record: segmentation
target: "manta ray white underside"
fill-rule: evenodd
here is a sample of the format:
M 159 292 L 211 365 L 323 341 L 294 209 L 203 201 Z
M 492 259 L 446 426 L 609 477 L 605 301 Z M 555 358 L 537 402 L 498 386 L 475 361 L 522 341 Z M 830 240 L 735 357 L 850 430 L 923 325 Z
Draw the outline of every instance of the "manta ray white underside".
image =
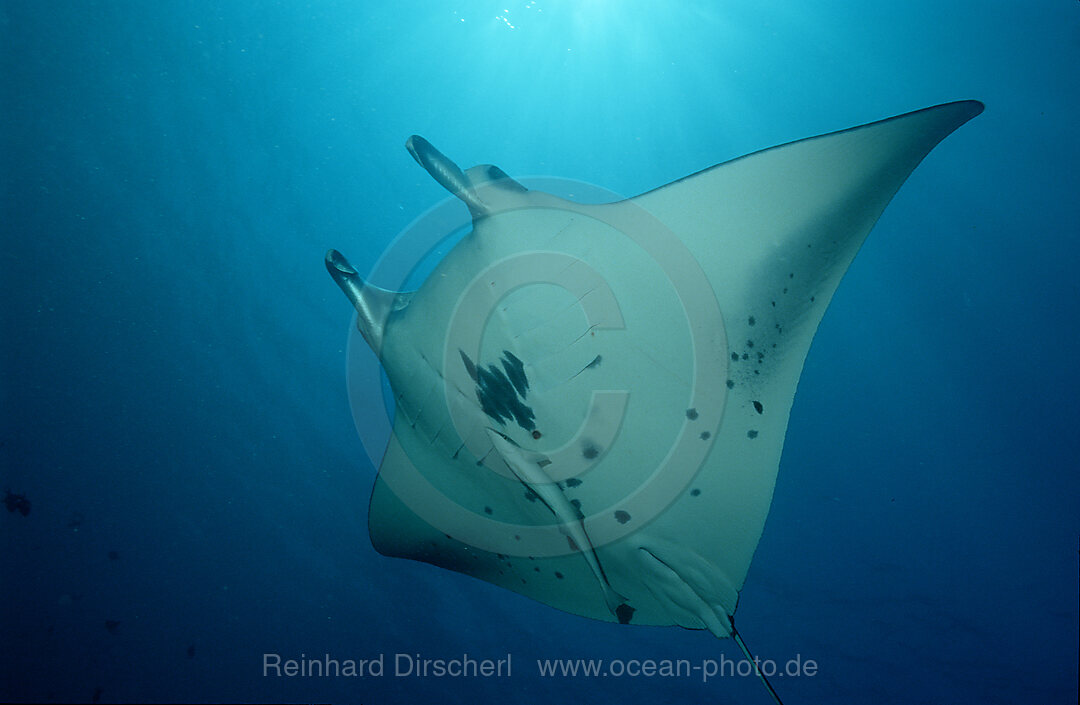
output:
M 495 166 L 483 165 L 463 171 L 419 136 L 406 145 L 420 164 L 470 209 L 474 226 L 414 293 L 400 294 L 371 287 L 334 249 L 327 254 L 326 265 L 357 310 L 357 329 L 377 353 L 393 390 L 396 408 L 393 432 L 370 499 L 369 528 L 373 545 L 383 554 L 420 560 L 494 583 L 571 613 L 600 620 L 649 625 L 679 625 L 741 640 L 733 625 L 736 604 L 770 506 L 792 400 L 811 340 L 837 285 L 872 226 L 903 181 L 937 143 L 984 108 L 976 101 L 936 106 L 874 123 L 774 147 L 716 166 L 633 198 L 603 205 L 582 205 L 523 187 Z

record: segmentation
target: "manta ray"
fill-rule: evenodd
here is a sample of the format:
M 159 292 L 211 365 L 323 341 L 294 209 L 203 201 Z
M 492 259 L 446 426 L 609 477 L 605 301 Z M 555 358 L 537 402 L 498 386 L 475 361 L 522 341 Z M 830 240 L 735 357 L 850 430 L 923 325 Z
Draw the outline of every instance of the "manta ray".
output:
M 324 264 L 356 310 L 356 330 L 378 357 L 393 393 L 393 430 L 370 497 L 369 538 L 380 553 L 424 562 L 479 578 L 573 614 L 623 624 L 676 625 L 732 639 L 754 661 L 734 622 L 738 599 L 770 508 L 792 401 L 812 338 L 845 271 L 886 205 L 916 166 L 941 140 L 984 109 L 978 101 L 939 105 L 857 127 L 772 147 L 709 168 L 627 200 L 585 205 L 526 187 L 492 164 L 463 170 L 419 135 L 405 146 L 419 165 L 468 208 L 473 228 L 450 250 L 415 292 L 391 292 L 368 284 L 338 251 L 329 250 Z

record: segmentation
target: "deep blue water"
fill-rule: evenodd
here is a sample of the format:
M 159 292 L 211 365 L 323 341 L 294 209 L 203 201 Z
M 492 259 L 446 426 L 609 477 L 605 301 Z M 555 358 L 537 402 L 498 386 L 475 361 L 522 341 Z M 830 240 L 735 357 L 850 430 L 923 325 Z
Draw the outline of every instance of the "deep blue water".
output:
M 333 245 L 366 271 L 397 233 L 447 195 L 402 148 L 408 134 L 423 134 L 463 165 L 492 161 L 512 175 L 572 177 L 628 196 L 757 149 L 951 100 L 977 97 L 988 109 L 937 148 L 897 194 L 842 283 L 810 351 L 794 405 L 771 514 L 740 600 L 739 629 L 762 657 L 815 659 L 819 674 L 775 683 L 786 702 L 1076 702 L 1080 488 L 1076 366 L 1078 296 L 1080 3 L 936 1 L 530 2 L 83 2 L 5 3 L 1 11 L 3 204 L 0 488 L 27 495 L 31 513 L 1 512 L 3 607 L 0 700 L 101 701 L 564 702 L 769 702 L 753 678 L 539 678 L 537 658 L 738 658 L 733 643 L 678 628 L 621 627 L 568 615 L 467 577 L 374 553 L 366 534 L 367 503 L 374 474 L 353 428 L 345 387 L 345 350 L 351 310 L 324 270 L 322 254 Z M 354 657 L 399 653 L 514 659 L 511 678 L 266 678 L 260 669 L 266 652 Z

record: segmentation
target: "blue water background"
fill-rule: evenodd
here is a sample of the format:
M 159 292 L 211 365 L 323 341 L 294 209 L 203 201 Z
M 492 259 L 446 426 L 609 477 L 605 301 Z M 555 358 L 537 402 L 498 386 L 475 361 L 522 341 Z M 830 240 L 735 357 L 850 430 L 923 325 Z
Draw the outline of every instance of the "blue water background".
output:
M 562 702 L 768 702 L 752 678 L 539 678 L 537 658 L 738 658 L 733 643 L 677 628 L 621 627 L 568 615 L 467 577 L 375 554 L 366 535 L 366 508 L 374 473 L 353 429 L 344 383 L 349 306 L 322 267 L 326 248 L 342 248 L 363 271 L 402 228 L 447 195 L 402 149 L 406 136 L 419 132 L 464 166 L 491 161 L 513 175 L 567 176 L 631 195 L 756 149 L 955 99 L 980 98 L 988 110 L 939 146 L 900 190 L 843 281 L 812 346 L 793 409 L 772 511 L 742 595 L 737 621 L 750 646 L 767 659 L 814 658 L 820 673 L 776 682 L 787 703 L 1076 702 L 1080 488 L 1076 365 L 1078 304 L 1080 3 L 991 0 L 592 2 L 115 2 L 4 3 L 0 13 L 3 197 L 0 284 L 0 486 L 29 496 L 30 516 L 0 511 L 0 699 L 105 701 Z M 362 658 L 397 652 L 515 659 L 511 678 L 264 679 L 264 652 Z

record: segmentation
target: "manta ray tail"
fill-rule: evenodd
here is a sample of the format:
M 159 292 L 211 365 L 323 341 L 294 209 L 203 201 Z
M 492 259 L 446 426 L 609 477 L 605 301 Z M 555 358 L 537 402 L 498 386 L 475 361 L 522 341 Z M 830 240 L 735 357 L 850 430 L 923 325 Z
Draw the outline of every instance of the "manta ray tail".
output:
M 783 705 L 779 696 L 761 669 L 758 659 L 752 654 L 739 633 L 735 627 L 733 618 L 729 616 L 730 626 L 730 632 L 732 637 L 748 661 L 753 664 L 754 670 L 756 674 L 763 684 L 777 705 Z

